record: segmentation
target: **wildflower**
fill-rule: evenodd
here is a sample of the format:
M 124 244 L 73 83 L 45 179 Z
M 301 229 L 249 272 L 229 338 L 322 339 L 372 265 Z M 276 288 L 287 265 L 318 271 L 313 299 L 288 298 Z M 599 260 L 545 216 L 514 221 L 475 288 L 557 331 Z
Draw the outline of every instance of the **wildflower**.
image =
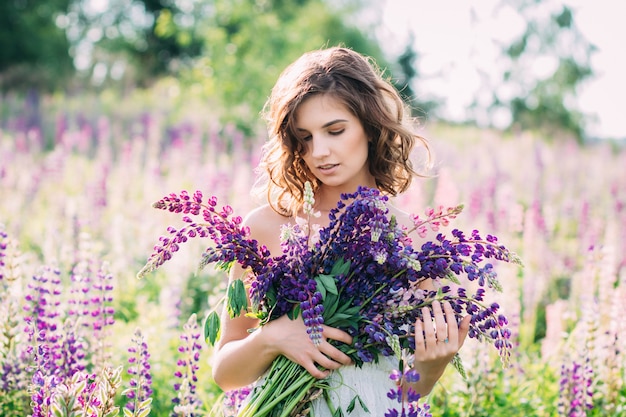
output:
M 246 386 L 241 388 L 232 390 L 225 393 L 224 400 L 222 406 L 223 408 L 222 412 L 225 417 L 233 417 L 237 416 L 245 401 L 251 393 L 252 387 L 250 386 Z
M 31 282 L 27 285 L 29 290 L 25 297 L 26 302 L 24 306 L 26 327 L 25 328 L 28 340 L 34 348 L 39 350 L 39 354 L 34 356 L 40 369 L 44 376 L 52 376 L 61 372 L 59 367 L 63 356 L 61 344 L 61 325 L 59 308 L 60 302 L 60 272 L 57 268 L 44 267 L 39 274 L 33 275 Z
M 202 346 L 199 342 L 201 334 L 198 328 L 196 315 L 192 314 L 183 328 L 183 332 L 180 336 L 180 343 L 178 351 L 181 355 L 177 362 L 178 368 L 174 375 L 177 379 L 173 387 L 177 393 L 177 397 L 173 398 L 174 410 L 173 416 L 194 416 L 201 415 L 200 407 L 202 406 L 202 402 L 197 395 L 197 385 L 198 381 L 197 372 L 199 368 L 200 353 Z
M 593 371 L 588 360 L 586 364 L 582 364 L 575 361 L 571 363 L 571 368 L 564 363 L 561 368 L 561 373 L 559 397 L 559 405 L 558 403 L 559 414 L 563 416 L 587 416 L 587 410 L 593 409 L 593 392 L 591 389 Z
M 133 416 L 149 415 L 152 391 L 151 387 L 152 381 L 150 368 L 148 347 L 144 337 L 139 328 L 137 328 L 132 339 L 133 346 L 129 347 L 128 351 L 131 355 L 128 360 L 130 366 L 126 372 L 131 376 L 130 387 L 122 393 L 129 400 L 124 408 L 129 411 Z
M 319 230 L 319 238 L 311 242 L 309 225 L 300 221 L 283 229 L 282 254 L 273 257 L 253 239 L 227 205 L 219 212 L 215 197 L 204 203 L 196 191 L 193 201 L 187 193 L 165 197 L 155 207 L 183 214 L 183 229 L 169 228 L 170 237 L 163 237 L 138 277 L 166 261 L 189 237 L 209 236 L 215 245 L 206 249 L 203 265 L 213 262 L 224 265 L 236 262 L 253 274 L 249 283 L 250 309 L 246 310 L 246 297 L 229 291 L 224 298 L 232 317 L 243 312 L 259 319 L 261 326 L 286 314 L 293 318 L 297 314 L 301 315 L 313 344 L 320 343 L 322 324 L 343 329 L 354 337 L 350 348 L 339 345 L 357 365 L 375 361 L 381 356 L 401 356 L 414 351 L 414 323 L 422 318 L 422 308 L 431 306 L 434 300 L 449 301 L 459 320 L 464 313 L 471 315 L 469 336 L 492 343 L 499 352 L 504 366 L 508 364 L 511 346 L 506 318 L 499 312 L 499 305 L 484 303 L 486 289 L 500 290 L 493 266 L 485 260 L 511 262 L 517 259 L 491 235 L 483 239 L 477 230 L 468 236 L 460 230 L 453 230 L 450 238 L 439 232 L 434 240 L 426 242 L 417 250 L 408 235 L 425 227 L 437 231 L 459 213 L 462 207 L 427 211 L 425 221 L 415 215 L 413 228 L 405 231 L 387 209 L 388 198 L 375 189 L 361 187 L 354 193 L 342 195 L 339 204 L 329 212 L 329 226 Z M 240 415 L 247 416 L 265 416 L 269 411 L 268 401 L 280 392 L 283 403 L 295 410 L 308 408 L 299 399 L 310 400 L 315 392 L 329 388 L 325 381 L 318 381 L 302 368 L 285 357 L 278 357 L 272 364 L 264 383 L 255 388 Z M 175 375 L 184 381 L 176 386 L 177 390 L 187 389 L 190 393 L 178 395 L 178 405 L 193 408 L 192 402 L 182 400 L 194 392 L 194 375 L 180 371 Z M 403 411 L 413 415 L 428 415 L 428 409 L 410 403 Z M 207 327 L 205 338 L 213 344 L 220 330 L 218 323 Z M 471 295 L 460 283 L 460 277 L 475 282 L 475 292 Z M 418 285 L 426 280 L 433 281 L 435 290 L 421 290 Z M 397 398 L 409 397 L 417 402 L 418 398 L 408 391 L 394 394 Z M 313 205 L 312 194 L 306 195 L 306 211 L 311 212 Z M 203 223 L 195 222 L 188 214 L 202 215 Z M 455 293 L 444 281 L 456 282 L 458 289 Z M 415 377 L 402 369 L 404 379 Z M 181 366 L 190 364 L 183 360 Z

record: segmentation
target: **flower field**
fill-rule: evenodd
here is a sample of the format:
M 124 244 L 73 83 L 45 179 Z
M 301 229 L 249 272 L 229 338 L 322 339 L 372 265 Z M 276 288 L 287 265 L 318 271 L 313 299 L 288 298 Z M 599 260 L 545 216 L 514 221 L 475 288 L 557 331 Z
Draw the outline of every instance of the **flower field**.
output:
M 96 99 L 61 97 L 19 99 L 9 96 L 0 97 L 0 398 L 0 416 L 62 416 L 103 415 L 205 416 L 225 400 L 210 376 L 211 349 L 202 338 L 202 320 L 226 285 L 224 274 L 209 268 L 196 273 L 204 242 L 190 242 L 166 265 L 138 281 L 136 277 L 160 236 L 175 218 L 169 213 L 153 209 L 151 204 L 172 192 L 201 190 L 242 215 L 258 203 L 249 195 L 264 133 L 249 141 L 233 127 L 216 122 L 210 106 L 191 102 L 174 109 L 167 97 L 134 97 L 120 102 L 106 95 Z M 432 177 L 416 180 L 411 190 L 396 199 L 395 204 L 410 212 L 422 214 L 427 207 L 464 205 L 464 210 L 453 222 L 456 227 L 496 234 L 501 242 L 520 256 L 525 268 L 499 264 L 498 275 L 504 289 L 497 300 L 510 321 L 514 344 L 510 368 L 503 369 L 496 350 L 469 339 L 460 353 L 468 376 L 464 379 L 451 367 L 427 399 L 433 416 L 626 416 L 626 239 L 626 151 L 608 143 L 582 146 L 573 141 L 551 140 L 526 132 L 512 135 L 466 127 L 428 125 L 420 132 L 430 141 L 435 158 Z

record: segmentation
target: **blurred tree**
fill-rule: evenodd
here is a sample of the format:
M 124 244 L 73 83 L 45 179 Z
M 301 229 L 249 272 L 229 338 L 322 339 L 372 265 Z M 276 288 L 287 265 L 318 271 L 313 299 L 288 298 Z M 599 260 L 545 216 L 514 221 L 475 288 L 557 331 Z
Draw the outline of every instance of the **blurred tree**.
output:
M 67 11 L 70 0 L 1 0 L 0 5 L 0 88 L 16 90 L 33 88 L 50 90 L 61 85 L 73 71 L 72 61 L 69 53 L 69 44 L 64 29 L 59 25 L 57 20 L 63 18 Z
M 114 72 L 117 63 L 125 62 L 124 77 L 141 86 L 146 86 L 166 75 L 174 75 L 186 92 L 179 99 L 184 100 L 192 89 L 199 98 L 215 101 L 224 121 L 231 121 L 248 131 L 259 118 L 259 114 L 274 82 L 283 68 L 305 51 L 326 46 L 342 44 L 374 57 L 383 69 L 389 68 L 387 61 L 374 38 L 367 35 L 370 29 L 355 17 L 371 0 L 345 0 L 338 2 L 321 0 L 106 0 L 107 9 L 94 10 L 91 1 L 76 0 L 70 17 L 76 53 L 87 51 L 91 61 L 84 69 L 100 81 L 95 84 L 108 85 L 121 77 Z M 408 72 L 402 79 L 406 83 L 410 82 Z M 359 26 L 347 22 L 358 21 Z
M 186 72 L 186 81 L 201 87 L 206 95 L 220 97 L 228 112 L 226 118 L 239 124 L 248 125 L 257 118 L 281 70 L 305 51 L 340 44 L 374 57 L 382 68 L 387 68 L 387 62 L 374 39 L 367 37 L 367 28 L 358 28 L 348 23 L 362 2 L 355 2 L 341 6 L 321 0 L 300 0 L 296 1 L 274 0 L 212 0 L 212 12 L 204 26 L 205 51 L 190 71 Z
M 71 39 L 75 45 L 76 54 L 83 54 L 85 61 L 77 60 L 84 73 L 91 75 L 95 84 L 102 84 L 110 80 L 118 80 L 122 76 L 116 68 L 121 67 L 133 84 L 143 87 L 149 86 L 154 80 L 173 72 L 185 62 L 191 60 L 202 52 L 203 40 L 198 36 L 197 32 L 205 3 L 198 0 L 179 1 L 173 0 L 107 0 L 102 2 L 106 7 L 94 7 L 94 1 L 73 0 L 71 19 Z
M 595 47 L 588 42 L 574 23 L 574 13 L 569 7 L 546 0 L 509 0 L 504 2 L 516 9 L 526 22 L 526 30 L 509 45 L 504 47 L 504 54 L 508 59 L 502 83 L 495 91 L 491 111 L 498 111 L 505 106 L 511 113 L 511 127 L 518 127 L 522 129 L 541 129 L 553 134 L 564 132 L 575 137 L 580 141 L 584 140 L 585 116 L 576 107 L 575 99 L 579 86 L 588 78 L 593 75 L 590 59 Z
M 0 17 L 5 24 L 0 31 L 0 70 L 18 68 L 23 63 L 35 65 L 51 64 L 43 68 L 50 78 L 61 80 L 57 75 L 61 68 L 71 68 L 72 61 L 80 76 L 72 84 L 78 87 L 148 87 L 161 78 L 171 75 L 184 93 L 177 99 L 188 100 L 191 94 L 200 99 L 213 101 L 223 121 L 232 121 L 249 132 L 259 120 L 259 114 L 274 82 L 282 69 L 305 51 L 335 45 L 343 45 L 373 57 L 411 103 L 415 98 L 410 87 L 412 78 L 417 75 L 412 66 L 417 56 L 409 45 L 398 62 L 391 66 L 373 35 L 375 24 L 364 23 L 358 13 L 377 3 L 367 0 L 129 0 L 51 0 L 37 5 L 33 0 L 9 0 L 0 6 Z
M 394 81 L 396 88 L 400 91 L 404 98 L 411 108 L 413 116 L 420 118 L 427 118 L 429 112 L 434 111 L 440 106 L 440 102 L 436 100 L 420 100 L 415 93 L 413 86 L 416 80 L 421 79 L 418 69 L 417 61 L 421 58 L 419 54 L 415 49 L 415 38 L 414 34 L 410 34 L 409 39 L 405 48 L 401 55 L 397 59 L 397 70 L 393 72 L 398 75 Z

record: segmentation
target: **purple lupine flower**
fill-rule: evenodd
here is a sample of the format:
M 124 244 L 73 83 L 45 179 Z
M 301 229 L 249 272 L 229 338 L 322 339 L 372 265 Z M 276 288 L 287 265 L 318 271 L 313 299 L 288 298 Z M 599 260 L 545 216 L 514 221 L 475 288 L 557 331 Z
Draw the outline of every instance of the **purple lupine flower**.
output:
M 593 395 L 592 384 L 592 379 L 593 371 L 588 359 L 586 365 L 573 361 L 570 368 L 564 363 L 561 368 L 561 373 L 559 397 L 558 409 L 561 416 L 574 417 L 583 417 L 587 415 L 587 412 L 593 408 L 593 403 L 592 399 Z
M 84 371 L 86 366 L 85 361 L 85 351 L 84 346 L 78 335 L 75 325 L 72 321 L 67 320 L 64 325 L 62 330 L 60 342 L 60 357 L 58 373 L 64 378 L 69 378 L 78 372 Z
M 127 349 L 131 355 L 128 360 L 129 366 L 127 371 L 131 378 L 128 389 L 122 393 L 129 399 L 125 407 L 132 415 L 143 415 L 150 407 L 152 391 L 151 387 L 152 381 L 152 377 L 150 371 L 150 367 L 148 347 L 144 337 L 139 328 L 137 328 L 131 341 L 135 344 Z
M 4 229 L 3 225 L 0 223 L 0 281 L 3 281 L 5 276 L 5 264 L 4 259 L 2 259 L 6 257 L 6 252 L 8 245 L 8 235 Z
M 108 271 L 107 264 L 103 262 L 97 271 L 93 271 L 92 262 L 83 259 L 75 266 L 70 275 L 71 283 L 68 316 L 77 324 L 81 326 L 77 331 L 78 339 L 83 339 L 89 343 L 93 358 L 92 362 L 97 366 L 104 367 L 108 359 L 107 346 L 107 336 L 110 328 L 115 322 L 114 318 L 113 299 L 111 295 L 113 291 L 112 281 L 113 277 Z M 76 359 L 80 365 L 84 357 L 86 346 L 81 344 L 76 347 Z
M 104 331 L 105 327 L 114 325 L 114 310 L 111 306 L 113 299 L 111 295 L 113 288 L 112 282 L 113 276 L 108 271 L 108 264 L 103 264 L 99 270 L 94 281 L 93 285 L 91 303 L 92 301 L 92 310 L 91 314 L 95 319 L 93 322 L 93 329 L 98 339 Z
M 32 392 L 31 399 L 31 404 L 33 411 L 32 417 L 47 417 L 51 415 L 50 408 L 55 396 L 55 387 L 60 384 L 62 380 L 59 376 L 51 373 L 56 370 L 54 363 L 56 359 L 51 349 L 45 344 L 39 344 L 34 353 L 35 359 L 35 370 L 32 376 L 29 391 Z
M 47 417 L 51 415 L 50 405 L 52 404 L 55 381 L 52 376 L 46 376 L 41 370 L 37 370 L 33 375 L 31 387 L 32 394 L 31 397 L 32 417 Z
M 250 394 L 253 388 L 252 386 L 244 386 L 244 387 L 225 392 L 222 407 L 222 412 L 225 417 L 233 417 L 237 416 L 239 411 L 246 400 Z
M 197 321 L 197 316 L 193 313 L 187 322 L 183 327 L 183 331 L 180 337 L 180 344 L 178 350 L 180 354 L 177 364 L 178 368 L 174 375 L 177 379 L 173 386 L 178 395 L 171 400 L 174 405 L 172 416 L 180 416 L 191 417 L 201 415 L 200 409 L 202 402 L 197 395 L 197 387 L 198 379 L 197 374 L 202 346 L 200 342 L 201 333 Z
M 24 306 L 27 338 L 34 349 L 44 349 L 50 357 L 43 362 L 36 363 L 46 377 L 56 375 L 60 372 L 59 366 L 62 360 L 61 332 L 60 311 L 59 313 L 61 283 L 59 270 L 44 266 L 40 274 L 33 275 L 32 280 L 28 285 L 29 292 L 25 296 L 26 302 Z M 41 359 L 43 355 L 35 355 L 35 361 Z
M 172 194 L 155 203 L 154 207 L 180 214 L 185 225 L 182 229 L 168 228 L 169 236 L 160 238 L 160 243 L 138 275 L 142 276 L 166 262 L 189 238 L 208 237 L 214 242 L 205 252 L 201 266 L 214 263 L 230 266 L 234 261 L 252 272 L 246 279 L 249 285 L 250 313 L 259 319 L 261 325 L 287 314 L 301 314 L 313 343 L 318 342 L 322 324 L 343 329 L 354 337 L 351 347 L 336 345 L 349 354 L 357 366 L 377 360 L 380 355 L 389 356 L 415 349 L 415 322 L 422 319 L 422 307 L 430 307 L 435 300 L 449 300 L 459 322 L 465 314 L 471 315 L 469 336 L 491 342 L 498 350 L 504 365 L 508 364 L 511 333 L 497 303 L 488 304 L 484 301 L 487 290 L 501 290 L 491 261 L 519 263 L 519 259 L 489 234 L 484 239 L 476 229 L 468 235 L 459 230 L 453 230 L 451 239 L 439 232 L 435 239 L 415 249 L 408 234 L 388 212 L 387 198 L 375 189 L 360 187 L 355 193 L 345 194 L 329 214 L 330 225 L 319 230 L 319 239 L 310 239 L 311 229 L 300 223 L 280 232 L 284 238 L 282 255 L 271 257 L 266 248 L 249 238 L 249 230 L 241 225 L 241 218 L 233 215 L 229 205 L 218 210 L 216 196 L 204 203 L 201 192 Z M 445 225 L 461 211 L 457 208 L 428 211 L 426 221 L 414 216 L 414 231 L 421 232 L 426 225 L 434 231 Z M 227 296 L 227 308 L 231 315 L 239 315 L 247 306 L 241 304 L 240 295 Z M 444 284 L 446 279 L 458 283 L 463 277 L 475 287 L 473 294 L 460 284 L 456 292 Z M 247 408 L 258 409 L 255 400 L 268 397 L 261 389 L 254 391 Z M 421 290 L 418 285 L 427 280 L 433 280 L 436 291 Z M 202 216 L 203 224 L 193 220 L 195 216 Z M 414 407 L 409 411 L 416 416 L 419 410 Z M 206 337 L 213 341 L 210 328 Z M 180 371 L 176 377 L 183 378 L 184 374 Z M 177 384 L 178 391 L 185 384 Z
M 400 405 L 400 409 L 390 409 L 385 413 L 385 417 L 393 417 L 397 416 L 408 417 L 432 417 L 429 411 L 430 407 L 427 403 L 419 405 L 420 396 L 411 385 L 419 381 L 419 373 L 410 367 L 403 367 L 404 361 L 401 361 L 400 368 L 391 372 L 390 379 L 397 383 L 397 388 L 393 388 L 387 393 L 387 397 L 392 400 L 397 401 Z

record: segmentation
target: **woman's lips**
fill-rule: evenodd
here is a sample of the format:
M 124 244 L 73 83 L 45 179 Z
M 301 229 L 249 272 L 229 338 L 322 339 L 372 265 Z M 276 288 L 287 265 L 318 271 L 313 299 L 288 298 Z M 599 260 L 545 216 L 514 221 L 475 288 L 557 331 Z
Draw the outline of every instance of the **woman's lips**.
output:
M 339 164 L 324 164 L 326 165 L 322 165 L 318 166 L 318 170 L 324 173 L 329 173 L 339 166 Z

